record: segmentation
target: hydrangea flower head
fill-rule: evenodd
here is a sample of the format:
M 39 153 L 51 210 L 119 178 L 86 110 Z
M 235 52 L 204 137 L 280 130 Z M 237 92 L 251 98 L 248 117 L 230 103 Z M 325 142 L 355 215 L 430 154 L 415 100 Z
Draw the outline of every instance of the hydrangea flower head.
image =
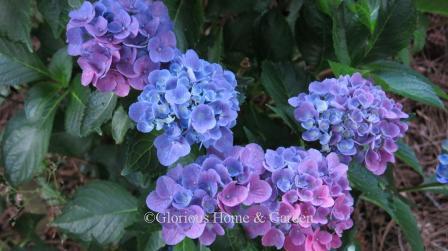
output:
M 160 63 L 168 62 L 173 59 L 176 46 L 176 42 L 171 21 L 166 6 L 160 1 L 130 0 L 100 0 L 92 4 L 86 0 L 79 9 L 73 10 L 69 13 L 70 20 L 67 27 L 68 54 L 74 56 L 79 56 L 78 63 L 82 70 L 82 84 L 87 85 L 91 83 L 100 91 L 113 91 L 119 96 L 126 96 L 129 92 L 131 87 L 140 91 L 147 83 L 147 75 L 152 71 L 160 68 Z
M 443 153 L 438 157 L 439 163 L 436 169 L 436 177 L 437 181 L 443 184 L 448 184 L 448 140 L 445 140 L 442 144 L 442 149 Z
M 293 147 L 285 148 L 281 147 L 275 150 L 267 150 L 264 165 L 266 172 L 262 176 L 272 187 L 272 194 L 269 199 L 261 203 L 251 205 L 240 212 L 251 217 L 264 217 L 265 221 L 257 223 L 242 224 L 251 239 L 262 235 L 262 245 L 267 246 L 272 246 L 278 249 L 284 248 L 289 251 L 300 250 L 328 250 L 340 247 L 342 243 L 340 239 L 344 230 L 351 228 L 353 224 L 350 216 L 353 211 L 353 199 L 349 192 L 350 190 L 347 174 L 348 166 L 340 162 L 337 155 L 333 152 L 324 157 L 319 151 L 312 149 L 305 151 L 299 148 Z
M 227 156 L 219 156 L 212 154 L 200 157 L 196 162 L 185 166 L 178 165 L 170 170 L 166 175 L 158 178 L 155 190 L 150 193 L 146 200 L 148 208 L 161 214 L 162 222 L 162 236 L 167 245 L 175 245 L 180 242 L 186 237 L 199 240 L 202 245 L 211 245 L 218 236 L 224 235 L 224 229 L 233 227 L 232 223 L 228 224 L 219 219 L 212 218 L 220 209 L 219 203 L 222 199 L 229 206 L 235 206 L 240 203 L 247 205 L 264 202 L 271 196 L 272 191 L 270 185 L 265 181 L 260 180 L 259 174 L 263 159 L 253 157 L 263 155 L 263 150 L 257 145 L 251 144 L 245 147 L 234 147 Z M 168 217 L 176 218 L 189 217 L 187 222 L 168 222 Z M 224 211 L 219 217 L 227 215 Z
M 301 137 L 306 141 L 319 141 L 323 151 L 328 152 L 333 151 L 344 156 L 348 159 L 354 158 L 363 161 L 371 172 L 377 175 L 383 174 L 389 162 L 395 162 L 394 154 L 398 149 L 396 141 L 403 136 L 409 126 L 401 120 L 408 118 L 407 114 L 402 111 L 402 106 L 386 96 L 385 92 L 368 80 L 363 78 L 358 72 L 351 76 L 342 76 L 337 79 L 333 78 L 324 80 L 320 82 L 312 82 L 309 86 L 309 94 L 302 93 L 295 97 L 289 99 L 289 103 L 295 108 L 294 114 L 295 118 L 305 130 Z
M 129 111 L 130 118 L 137 123 L 137 128 L 140 132 L 148 133 L 154 130 L 163 130 L 163 134 L 156 138 L 155 143 L 159 160 L 163 165 L 169 166 L 190 152 L 190 144 L 199 143 L 207 148 L 213 147 L 222 152 L 229 150 L 233 144 L 233 136 L 230 130 L 236 123 L 236 119 L 239 108 L 237 97 L 235 76 L 232 72 L 224 70 L 220 65 L 210 63 L 199 58 L 195 51 L 189 50 L 184 54 L 178 53 L 168 69 L 151 71 L 148 78 L 149 83 L 138 98 L 138 101 L 130 106 Z

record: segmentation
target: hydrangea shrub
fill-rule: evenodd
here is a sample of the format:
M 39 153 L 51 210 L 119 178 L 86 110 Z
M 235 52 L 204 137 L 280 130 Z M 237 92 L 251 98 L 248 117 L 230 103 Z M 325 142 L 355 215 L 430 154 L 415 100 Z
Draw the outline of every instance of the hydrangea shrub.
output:
M 400 228 L 406 246 L 415 251 L 430 249 L 420 236 L 422 224 L 415 219 L 406 193 L 419 191 L 446 192 L 448 161 L 445 142 L 435 171 L 424 170 L 405 136 L 408 126 L 417 126 L 420 106 L 430 105 L 443 110 L 444 90 L 410 68 L 408 55 L 422 50 L 424 24 L 416 15 L 416 7 L 425 12 L 431 9 L 422 1 L 400 0 L 370 1 L 367 9 L 365 1 L 258 1 L 180 0 L 14 1 L 0 0 L 0 89 L 2 108 L 24 101 L 23 109 L 9 119 L 9 112 L 2 117 L 8 120 L 5 129 L 0 125 L 2 181 L 0 208 L 23 208 L 16 223 L 5 229 L 5 249 L 52 249 L 51 245 L 67 248 L 134 250 L 259 250 L 318 251 L 358 246 L 352 214 L 358 201 L 363 200 L 382 208 Z M 51 234 L 32 235 L 20 227 L 24 221 L 35 224 L 29 212 L 47 214 Z M 397 158 L 402 162 L 394 168 L 411 168 L 422 178 L 410 180 L 411 188 L 395 182 L 391 170 Z M 424 147 L 440 142 L 412 142 Z M 36 207 L 35 200 L 48 207 Z M 184 219 L 181 223 L 169 220 Z

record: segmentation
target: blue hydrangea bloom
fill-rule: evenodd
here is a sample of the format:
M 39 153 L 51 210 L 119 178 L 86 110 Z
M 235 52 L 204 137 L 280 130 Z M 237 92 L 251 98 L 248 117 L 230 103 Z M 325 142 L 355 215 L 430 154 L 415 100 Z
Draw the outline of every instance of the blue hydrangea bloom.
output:
M 442 142 L 442 149 L 443 153 L 438 157 L 439 163 L 436 169 L 436 177 L 437 181 L 444 184 L 448 184 L 448 140 L 446 140 Z
M 237 113 L 239 109 L 236 87 L 237 83 L 233 73 L 225 70 L 218 64 L 213 64 L 199 58 L 193 50 L 188 50 L 184 55 L 176 51 L 177 55 L 170 65 L 169 69 L 157 70 L 151 72 L 148 77 L 148 84 L 138 98 L 138 101 L 130 106 L 129 111 L 130 118 L 137 123 L 137 128 L 140 132 L 148 133 L 154 130 L 163 130 L 162 134 L 156 138 L 155 143 L 159 160 L 162 164 L 168 166 L 176 162 L 179 158 L 187 155 L 190 151 L 190 144 L 199 143 L 207 148 L 212 147 L 223 152 L 230 148 L 233 144 L 233 135 L 230 129 L 236 124 Z
M 394 162 L 394 152 L 398 150 L 396 141 L 403 136 L 408 127 L 402 120 L 408 118 L 407 114 L 402 111 L 402 106 L 386 96 L 385 92 L 368 80 L 363 78 L 358 72 L 351 76 L 341 76 L 338 80 L 334 78 L 313 82 L 309 86 L 309 94 L 303 93 L 288 100 L 295 109 L 294 114 L 295 118 L 305 130 L 301 137 L 307 141 L 319 141 L 323 151 L 328 152 L 333 151 L 344 156 L 349 160 L 353 158 L 365 162 L 367 168 L 376 175 L 381 175 L 385 170 L 388 162 Z
M 128 0 L 100 0 L 93 3 L 86 1 L 77 10 L 72 10 L 69 14 L 70 19 L 67 28 L 68 54 L 74 56 L 79 56 L 78 63 L 83 71 L 81 81 L 84 86 L 92 83 L 99 91 L 113 91 L 119 96 L 126 96 L 129 92 L 131 87 L 141 91 L 147 83 L 147 75 L 152 71 L 160 68 L 160 63 L 168 62 L 173 59 L 176 48 L 176 40 L 173 30 L 173 26 L 168 14 L 168 10 L 162 1 Z

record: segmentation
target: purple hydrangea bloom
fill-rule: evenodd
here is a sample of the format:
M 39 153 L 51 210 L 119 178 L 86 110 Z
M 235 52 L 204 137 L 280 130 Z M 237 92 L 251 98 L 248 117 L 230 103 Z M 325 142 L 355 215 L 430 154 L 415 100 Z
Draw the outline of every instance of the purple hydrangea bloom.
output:
M 173 30 L 173 26 L 168 14 L 166 6 L 160 1 L 130 0 L 100 0 L 92 4 L 86 0 L 79 9 L 73 10 L 69 13 L 70 20 L 67 27 L 68 54 L 74 56 L 79 56 L 78 63 L 82 70 L 82 85 L 93 84 L 99 91 L 113 91 L 119 96 L 127 96 L 131 87 L 141 91 L 148 82 L 147 76 L 152 71 L 160 68 L 160 63 L 168 62 L 174 58 L 174 52 L 176 48 L 176 41 Z
M 396 141 L 403 136 L 409 126 L 401 120 L 408 118 L 407 114 L 402 111 L 402 106 L 386 96 L 385 92 L 368 80 L 363 78 L 358 72 L 351 76 L 343 76 L 337 79 L 333 78 L 309 84 L 309 94 L 302 93 L 295 97 L 289 99 L 289 103 L 295 108 L 294 114 L 295 118 L 305 130 L 301 137 L 307 141 L 319 141 L 324 152 L 332 151 L 345 156 L 348 161 L 352 158 L 365 162 L 366 166 L 373 174 L 380 175 L 384 173 L 388 162 L 395 162 L 394 154 L 398 149 Z
M 240 208 L 237 212 L 247 215 L 251 219 L 258 215 L 258 219 L 269 216 L 267 221 L 255 223 L 242 224 L 251 239 L 262 235 L 262 246 L 271 246 L 279 249 L 284 248 L 289 251 L 302 250 L 326 250 L 335 249 L 341 246 L 341 238 L 343 231 L 352 227 L 353 223 L 350 217 L 353 210 L 353 199 L 351 195 L 347 174 L 348 166 L 340 162 L 336 153 L 331 153 L 324 157 L 319 151 L 312 149 L 307 151 L 294 147 L 285 148 L 281 147 L 275 150 L 268 150 L 265 155 L 264 165 L 266 172 L 261 175 L 263 181 L 268 182 L 272 187 L 272 192 L 269 199 L 259 203 L 255 203 L 244 208 Z
M 217 219 L 211 218 L 219 211 L 226 215 L 225 211 L 221 210 L 224 204 L 228 208 L 238 208 L 240 204 L 253 205 L 267 201 L 271 197 L 272 189 L 268 182 L 259 179 L 263 171 L 258 168 L 263 165 L 263 159 L 254 159 L 249 155 L 258 156 L 263 154 L 261 147 L 253 143 L 244 147 L 236 146 L 221 156 L 210 154 L 198 158 L 197 162 L 183 166 L 179 165 L 169 170 L 167 174 L 158 178 L 155 189 L 147 196 L 146 203 L 148 208 L 161 214 L 159 218 L 163 219 L 162 228 L 162 236 L 165 242 L 170 245 L 175 245 L 185 238 L 198 239 L 202 245 L 211 245 L 215 240 L 216 236 L 224 235 L 224 229 L 232 226 L 221 222 Z M 240 165 L 243 171 L 232 178 L 230 174 L 235 165 Z M 190 217 L 187 222 L 166 222 L 170 219 L 182 217 Z M 247 176 L 243 181 L 238 179 Z
M 137 128 L 140 132 L 148 133 L 154 130 L 163 130 L 163 134 L 157 137 L 155 143 L 159 160 L 163 165 L 168 166 L 176 162 L 179 158 L 187 155 L 190 151 L 190 144 L 199 143 L 207 148 L 212 147 L 222 152 L 229 150 L 233 144 L 233 135 L 230 130 L 236 123 L 237 112 L 239 111 L 236 88 L 236 80 L 233 73 L 225 70 L 218 64 L 213 64 L 199 58 L 195 51 L 189 50 L 184 54 L 178 54 L 172 62 L 169 69 L 157 70 L 151 72 L 148 77 L 148 84 L 138 98 L 138 101 L 130 106 L 129 111 L 130 118 L 137 123 Z M 246 161 L 250 161 L 248 156 Z

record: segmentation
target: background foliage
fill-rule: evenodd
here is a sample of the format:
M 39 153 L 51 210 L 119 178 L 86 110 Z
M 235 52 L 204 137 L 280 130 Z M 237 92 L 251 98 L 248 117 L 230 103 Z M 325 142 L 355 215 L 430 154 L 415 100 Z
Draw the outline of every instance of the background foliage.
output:
M 158 224 L 146 224 L 142 219 L 145 212 L 144 198 L 153 187 L 157 177 L 165 173 L 166 169 L 158 164 L 153 146 L 154 135 L 145 135 L 135 132 L 133 123 L 127 118 L 128 105 L 136 98 L 137 92 L 119 101 L 112 93 L 101 93 L 81 86 L 78 67 L 66 53 L 64 32 L 69 10 L 80 5 L 81 0 L 0 0 L 0 91 L 3 97 L 15 92 L 25 93 L 23 109 L 17 112 L 0 133 L 3 189 L 7 195 L 1 199 L 1 206 L 15 200 L 19 194 L 30 195 L 20 200 L 25 203 L 18 206 L 23 213 L 12 223 L 22 238 L 1 243 L 0 249 L 27 250 L 53 250 L 39 235 L 39 224 L 58 229 L 57 240 L 77 243 L 85 250 L 148 250 L 169 249 L 162 243 Z M 448 97 L 445 92 L 409 67 L 409 56 L 423 49 L 427 23 L 423 12 L 448 13 L 447 1 L 401 0 L 238 0 L 165 0 L 174 23 L 179 49 L 195 48 L 202 57 L 222 64 L 236 73 L 242 106 L 234 132 L 238 144 L 257 143 L 267 148 L 295 145 L 314 147 L 300 140 L 301 130 L 292 117 L 292 109 L 287 103 L 288 98 L 306 89 L 310 81 L 327 77 L 360 72 L 373 79 L 391 94 L 404 97 L 445 110 L 442 100 Z M 411 211 L 412 205 L 397 192 L 391 172 L 378 178 L 359 166 L 352 166 L 349 174 L 354 196 L 383 208 L 401 228 L 412 250 L 424 250 L 417 223 Z M 198 246 L 193 240 L 186 240 L 171 249 L 176 251 L 217 250 L 262 250 L 259 241 L 247 241 L 242 230 L 237 227 L 209 248 Z M 57 169 L 75 162 L 83 178 L 70 189 L 57 176 Z M 422 176 L 422 168 L 411 147 L 402 142 L 397 157 Z M 414 189 L 448 193 L 447 187 L 431 183 L 434 177 L 424 177 L 424 183 Z M 360 247 L 353 235 L 354 229 L 346 234 L 342 250 Z M 182 162 L 191 162 L 204 150 L 195 148 Z

